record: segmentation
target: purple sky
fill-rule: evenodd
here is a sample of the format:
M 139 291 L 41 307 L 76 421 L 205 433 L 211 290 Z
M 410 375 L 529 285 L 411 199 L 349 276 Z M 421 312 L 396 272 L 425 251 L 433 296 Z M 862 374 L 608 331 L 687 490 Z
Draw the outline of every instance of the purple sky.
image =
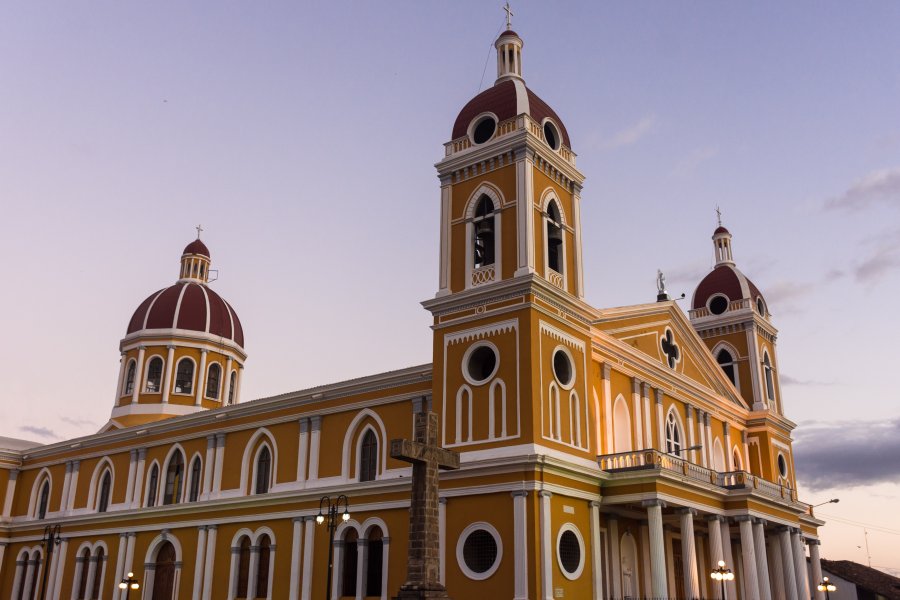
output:
M 113 401 L 118 365 L 118 344 L 132 311 L 145 296 L 175 281 L 181 250 L 201 222 L 220 278 L 213 285 L 241 314 L 249 351 L 243 397 L 253 398 L 431 361 L 429 315 L 417 304 L 437 291 L 438 190 L 434 169 L 459 108 L 495 78 L 491 43 L 504 23 L 500 2 L 409 3 L 385 3 L 147 3 L 8 3 L 0 5 L 0 305 L 6 341 L 0 350 L 3 414 L 0 435 L 50 441 L 91 433 L 105 422 Z M 806 501 L 842 498 L 826 514 L 889 528 L 869 533 L 873 566 L 899 568 L 900 395 L 895 380 L 900 315 L 900 3 L 761 2 L 745 5 L 701 1 L 688 3 L 515 3 L 514 27 L 524 39 L 524 74 L 529 86 L 561 114 L 586 177 L 582 213 L 588 301 L 602 307 L 653 301 L 656 268 L 666 271 L 671 293 L 690 293 L 712 263 L 710 237 L 718 204 L 733 235 L 736 263 L 764 290 L 779 330 L 779 358 L 787 415 L 800 424 L 796 445 Z M 862 527 L 832 520 L 822 532 L 824 557 L 865 561 Z

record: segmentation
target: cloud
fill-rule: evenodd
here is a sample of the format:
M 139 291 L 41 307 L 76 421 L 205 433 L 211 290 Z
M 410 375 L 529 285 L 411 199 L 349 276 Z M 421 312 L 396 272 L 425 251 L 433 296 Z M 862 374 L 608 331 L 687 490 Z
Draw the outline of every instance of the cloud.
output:
M 854 275 L 856 280 L 861 283 L 875 283 L 881 279 L 890 272 L 900 268 L 900 243 L 895 244 L 888 244 L 879 246 L 868 258 L 854 267 Z
M 856 182 L 841 195 L 826 201 L 825 209 L 840 209 L 852 211 L 862 210 L 880 202 L 900 206 L 900 167 L 871 171 L 861 179 Z
M 695 150 L 679 160 L 670 172 L 670 175 L 681 177 L 689 175 L 695 171 L 701 164 L 716 157 L 720 153 L 717 147 L 704 147 Z
M 834 382 L 826 382 L 811 380 L 801 380 L 786 374 L 782 373 L 779 376 L 779 381 L 782 386 L 821 386 L 834 385 Z
M 900 477 L 900 462 L 895 457 L 900 456 L 900 417 L 892 420 L 869 421 L 813 422 L 798 431 L 794 447 L 795 462 L 799 480 L 813 492 L 838 487 L 847 488 L 871 485 L 884 482 L 896 482 Z
M 73 425 L 79 427 L 89 427 L 96 428 L 96 423 L 91 420 L 77 417 L 63 416 L 59 419 L 68 424 Z
M 40 437 L 57 439 L 60 437 L 57 433 L 50 429 L 45 427 L 25 425 L 20 427 L 20 430 Z
M 656 115 L 649 115 L 642 118 L 635 124 L 630 127 L 619 132 L 609 139 L 601 144 L 601 147 L 608 149 L 618 148 L 633 145 L 652 131 L 655 127 L 656 119 Z
M 777 281 L 765 289 L 765 297 L 769 304 L 774 306 L 780 303 L 801 298 L 806 296 L 815 290 L 816 284 L 809 282 L 783 281 Z

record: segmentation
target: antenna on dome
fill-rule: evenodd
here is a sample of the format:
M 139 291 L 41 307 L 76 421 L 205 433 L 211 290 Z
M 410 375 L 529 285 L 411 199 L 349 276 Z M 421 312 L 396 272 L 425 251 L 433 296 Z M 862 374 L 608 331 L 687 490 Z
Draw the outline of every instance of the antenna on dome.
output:
M 201 232 L 203 231 L 202 225 L 198 224 L 195 228 L 197 231 L 197 239 L 199 240 L 201 236 Z

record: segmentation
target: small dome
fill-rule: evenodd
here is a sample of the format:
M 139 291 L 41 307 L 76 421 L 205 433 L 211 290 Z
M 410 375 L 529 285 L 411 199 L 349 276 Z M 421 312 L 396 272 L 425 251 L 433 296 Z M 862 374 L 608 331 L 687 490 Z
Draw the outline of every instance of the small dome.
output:
M 190 243 L 184 248 L 183 255 L 190 254 L 201 255 L 206 257 L 211 258 L 210 252 L 206 245 L 198 238 Z
M 692 301 L 692 308 L 696 309 L 706 307 L 708 302 L 713 296 L 720 295 L 726 296 L 729 302 L 742 299 L 749 299 L 755 303 L 758 299 L 762 299 L 765 306 L 765 301 L 756 285 L 745 276 L 739 269 L 729 264 L 720 264 L 713 269 L 700 283 L 695 290 Z
M 714 235 L 725 234 L 729 234 L 730 236 L 730 232 L 723 226 L 720 226 L 714 231 Z
M 204 284 L 188 281 L 180 281 L 171 286 L 156 292 L 143 301 L 134 313 L 129 323 L 126 335 L 143 330 L 165 330 L 178 329 L 205 333 L 231 340 L 243 349 L 244 337 L 240 321 L 236 313 L 224 299 Z

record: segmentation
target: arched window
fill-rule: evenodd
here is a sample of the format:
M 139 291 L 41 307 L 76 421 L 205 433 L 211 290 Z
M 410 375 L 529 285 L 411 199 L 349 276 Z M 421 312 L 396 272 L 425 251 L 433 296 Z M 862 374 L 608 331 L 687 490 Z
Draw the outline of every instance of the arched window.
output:
M 256 465 L 255 494 L 263 494 L 269 492 L 271 472 L 271 452 L 268 446 L 264 445 L 257 456 Z
M 674 410 L 670 410 L 667 417 L 666 424 L 666 447 L 668 453 L 681 457 L 683 446 L 683 436 L 678 422 L 676 418 Z
M 255 598 L 266 598 L 268 595 L 268 589 L 270 565 L 271 545 L 271 541 L 270 536 L 263 534 L 258 541 L 259 555 L 256 577 L 256 589 Z
M 248 590 L 250 554 L 251 543 L 248 535 L 241 538 L 239 549 L 238 573 L 237 580 L 237 598 L 246 598 Z
M 492 200 L 486 195 L 482 195 L 478 200 L 473 221 L 473 249 L 474 269 L 495 263 L 495 241 L 494 206 Z
M 38 509 L 37 514 L 37 519 L 44 519 L 47 513 L 49 501 L 50 488 L 50 484 L 49 480 L 45 480 L 40 488 Z
M 131 360 L 128 365 L 123 391 L 123 395 L 130 395 L 134 392 L 134 387 L 136 371 L 136 362 L 133 360 Z
M 184 466 L 184 458 L 181 451 L 176 451 L 170 460 L 167 468 L 163 500 L 164 505 L 174 504 L 180 502 L 183 484 Z
M 229 392 L 227 402 L 230 405 L 234 403 L 236 382 L 236 378 L 237 374 L 236 371 L 232 371 L 230 377 L 229 388 Z
M 81 565 L 80 575 L 78 585 L 78 591 L 77 600 L 84 600 L 87 596 L 87 583 L 91 553 L 89 548 L 84 548 L 78 558 Z
M 562 248 L 563 242 L 562 223 L 559 209 L 555 201 L 551 201 L 548 206 L 546 218 L 547 218 L 546 238 L 548 263 L 549 268 L 558 273 L 563 274 L 563 252 Z
M 209 398 L 219 400 L 219 390 L 221 374 L 221 369 L 218 363 L 213 363 L 209 369 L 207 378 L 206 395 Z
M 147 499 L 146 504 L 148 507 L 152 507 L 156 505 L 159 474 L 159 467 L 157 464 L 153 464 L 148 481 L 147 494 Z
M 100 596 L 101 582 L 103 571 L 103 564 L 105 560 L 105 554 L 102 547 L 98 547 L 95 558 L 96 562 L 95 572 L 94 576 L 92 589 L 90 597 L 91 600 L 99 600 Z
M 383 532 L 379 527 L 375 526 L 370 531 L 368 535 L 368 550 L 365 596 L 373 596 L 380 597 L 382 589 L 383 569 Z
M 630 412 L 624 399 L 621 395 L 617 397 L 614 406 L 614 449 L 615 453 L 628 452 L 633 451 L 632 440 Z
M 156 356 L 151 359 L 148 365 L 146 388 L 146 392 L 160 393 L 163 368 L 163 361 L 161 357 Z
M 771 364 L 768 353 L 764 353 L 763 366 L 766 387 L 767 397 L 770 402 L 774 402 L 775 398 L 774 383 Z
M 378 448 L 376 435 L 371 429 L 367 429 L 362 439 L 360 455 L 359 476 L 359 481 L 375 481 L 377 472 Z
M 183 358 L 178 363 L 176 371 L 175 393 L 191 394 L 193 390 L 194 366 L 193 361 L 187 358 Z
M 103 474 L 101 478 L 97 507 L 97 511 L 101 513 L 108 511 L 111 489 L 111 472 L 107 469 Z
M 736 371 L 736 366 L 732 354 L 727 350 L 723 348 L 719 352 L 716 358 L 718 363 L 731 382 L 736 385 L 737 380 Z
M 744 469 L 743 464 L 743 460 L 738 448 L 736 446 L 733 450 L 733 460 L 734 470 L 739 471 L 743 471 Z
M 191 474 L 189 498 L 189 502 L 196 502 L 199 497 L 201 481 L 201 461 L 199 456 L 194 458 L 191 467 Z
M 356 597 L 357 579 L 358 551 L 358 534 L 355 529 L 349 528 L 344 537 L 344 544 L 341 571 L 342 575 L 341 580 L 341 596 L 347 596 Z

